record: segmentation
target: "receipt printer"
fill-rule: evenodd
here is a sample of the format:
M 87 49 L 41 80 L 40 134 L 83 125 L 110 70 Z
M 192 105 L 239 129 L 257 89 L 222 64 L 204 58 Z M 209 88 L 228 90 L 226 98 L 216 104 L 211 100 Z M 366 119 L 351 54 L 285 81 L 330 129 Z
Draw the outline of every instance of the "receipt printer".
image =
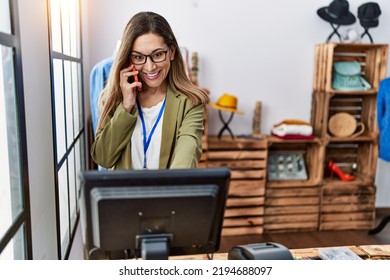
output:
M 284 246 L 277 243 L 267 242 L 265 243 L 257 243 L 245 245 L 236 246 L 230 249 L 228 253 L 228 259 L 231 260 L 292 260 L 293 257 L 289 250 Z

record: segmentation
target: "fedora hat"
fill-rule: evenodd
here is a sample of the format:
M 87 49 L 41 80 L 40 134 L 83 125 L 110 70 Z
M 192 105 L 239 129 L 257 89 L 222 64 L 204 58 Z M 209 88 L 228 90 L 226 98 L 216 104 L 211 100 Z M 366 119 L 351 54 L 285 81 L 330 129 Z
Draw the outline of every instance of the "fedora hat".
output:
M 218 110 L 222 110 L 231 112 L 239 114 L 244 114 L 244 112 L 237 110 L 237 104 L 238 102 L 237 97 L 234 96 L 226 93 L 224 93 L 217 101 L 216 103 L 210 103 L 210 105 L 214 108 Z
M 379 17 L 381 14 L 381 10 L 378 4 L 374 2 L 367 2 L 369 3 L 365 3 L 358 7 L 358 16 L 360 23 L 362 26 L 367 28 L 376 27 L 379 25 Z
M 317 14 L 324 20 L 330 23 L 336 24 L 339 25 L 350 25 L 356 22 L 356 18 L 349 10 L 349 5 L 348 1 L 344 0 L 333 0 L 327 7 L 323 7 L 317 10 Z

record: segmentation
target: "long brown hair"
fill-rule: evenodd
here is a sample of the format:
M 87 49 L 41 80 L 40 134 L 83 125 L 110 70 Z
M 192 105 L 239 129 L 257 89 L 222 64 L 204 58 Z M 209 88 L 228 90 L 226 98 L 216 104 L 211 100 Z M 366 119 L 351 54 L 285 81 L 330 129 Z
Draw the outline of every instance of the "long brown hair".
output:
M 197 104 L 201 103 L 205 104 L 209 102 L 209 98 L 207 94 L 191 82 L 186 73 L 185 66 L 177 41 L 169 24 L 164 17 L 153 12 L 140 12 L 133 16 L 127 24 L 122 36 L 121 43 L 115 58 L 106 86 L 100 96 L 99 101 L 99 108 L 102 113 L 99 120 L 98 129 L 102 128 L 107 117 L 112 114 L 123 99 L 120 86 L 120 71 L 128 66 L 130 53 L 131 53 L 134 41 L 140 36 L 149 33 L 153 33 L 163 37 L 164 41 L 168 47 L 174 47 L 176 50 L 174 59 L 171 62 L 171 66 L 167 77 L 169 86 L 174 90 L 189 97 L 193 104 Z

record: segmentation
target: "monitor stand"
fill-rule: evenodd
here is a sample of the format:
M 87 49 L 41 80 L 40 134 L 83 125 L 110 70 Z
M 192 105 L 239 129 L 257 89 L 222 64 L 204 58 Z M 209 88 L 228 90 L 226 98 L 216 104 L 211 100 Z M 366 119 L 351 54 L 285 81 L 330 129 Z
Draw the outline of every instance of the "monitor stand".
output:
M 137 235 L 136 239 L 138 247 L 141 249 L 141 258 L 145 260 L 167 260 L 169 256 L 169 250 L 170 246 L 169 245 L 170 241 L 174 236 L 171 234 L 151 234 L 149 235 Z

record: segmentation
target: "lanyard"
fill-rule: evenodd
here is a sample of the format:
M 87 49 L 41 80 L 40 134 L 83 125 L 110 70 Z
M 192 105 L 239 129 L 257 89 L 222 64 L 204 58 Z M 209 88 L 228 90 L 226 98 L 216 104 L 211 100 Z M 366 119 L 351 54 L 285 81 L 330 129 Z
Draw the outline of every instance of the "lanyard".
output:
M 138 100 L 136 101 L 142 125 L 143 135 L 144 158 L 143 165 L 143 169 L 147 169 L 147 164 L 146 153 L 148 149 L 151 139 L 156 128 L 162 116 L 165 106 L 166 99 L 165 97 L 161 108 L 159 112 L 156 120 L 152 128 L 148 137 L 146 135 L 146 128 L 145 121 L 143 116 L 142 109 Z

